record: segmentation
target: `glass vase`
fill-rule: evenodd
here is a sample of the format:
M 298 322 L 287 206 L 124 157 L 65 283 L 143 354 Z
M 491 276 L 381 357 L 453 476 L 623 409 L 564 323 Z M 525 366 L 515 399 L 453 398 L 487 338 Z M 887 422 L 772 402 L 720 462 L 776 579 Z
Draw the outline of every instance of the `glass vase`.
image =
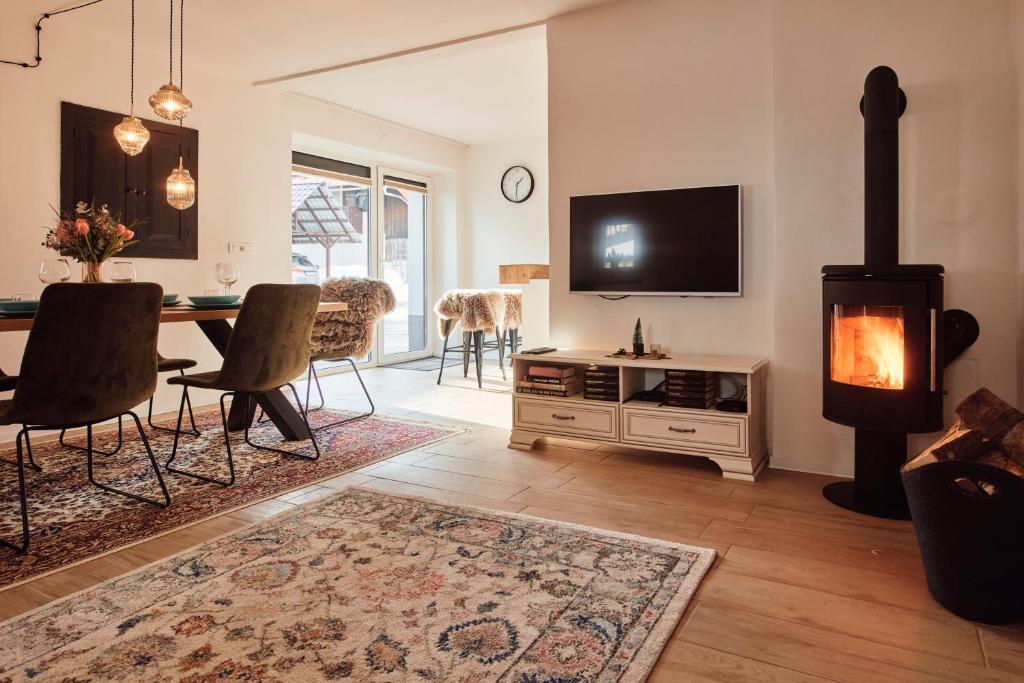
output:
M 82 261 L 82 283 L 99 283 L 104 281 L 103 272 L 103 262 L 98 262 Z

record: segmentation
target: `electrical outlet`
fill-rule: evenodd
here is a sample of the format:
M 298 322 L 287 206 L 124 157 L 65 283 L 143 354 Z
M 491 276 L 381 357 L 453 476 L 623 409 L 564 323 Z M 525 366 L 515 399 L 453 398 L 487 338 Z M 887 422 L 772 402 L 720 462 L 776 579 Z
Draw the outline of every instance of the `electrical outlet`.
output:
M 249 242 L 229 242 L 228 247 L 228 253 L 232 254 L 236 253 L 241 254 L 248 253 L 254 250 L 253 243 Z

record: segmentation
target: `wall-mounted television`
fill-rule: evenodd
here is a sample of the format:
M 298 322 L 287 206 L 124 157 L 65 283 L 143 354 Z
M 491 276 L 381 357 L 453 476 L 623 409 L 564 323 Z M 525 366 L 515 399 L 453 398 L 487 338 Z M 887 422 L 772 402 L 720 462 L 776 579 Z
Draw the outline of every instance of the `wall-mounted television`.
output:
M 721 296 L 740 296 L 742 292 L 742 230 L 741 187 L 737 185 L 716 186 L 578 196 L 570 197 L 570 289 L 572 293 L 611 295 Z

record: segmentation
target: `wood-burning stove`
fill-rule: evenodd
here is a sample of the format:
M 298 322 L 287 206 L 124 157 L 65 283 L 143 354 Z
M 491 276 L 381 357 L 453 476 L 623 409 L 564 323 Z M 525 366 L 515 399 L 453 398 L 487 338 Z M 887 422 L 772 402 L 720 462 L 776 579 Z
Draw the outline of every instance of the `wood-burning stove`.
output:
M 947 363 L 977 339 L 977 324 L 970 315 L 961 311 L 943 312 L 943 267 L 939 265 L 899 265 L 898 186 L 898 120 L 907 105 L 894 70 L 882 65 L 869 72 L 861 105 L 865 123 L 865 264 L 823 267 L 823 416 L 829 420 L 855 428 L 855 481 L 830 484 L 822 491 L 831 502 L 846 508 L 880 517 L 910 519 L 899 471 L 907 457 L 907 433 L 931 432 L 942 428 L 942 371 Z M 952 344 L 946 340 L 947 324 L 955 334 Z

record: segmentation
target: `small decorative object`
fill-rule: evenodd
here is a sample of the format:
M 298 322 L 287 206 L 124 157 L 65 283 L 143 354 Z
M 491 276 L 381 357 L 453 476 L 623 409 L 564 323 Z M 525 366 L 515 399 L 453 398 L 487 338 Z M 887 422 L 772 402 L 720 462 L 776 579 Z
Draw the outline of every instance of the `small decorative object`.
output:
M 640 318 L 638 318 L 636 322 L 633 334 L 632 343 L 634 356 L 640 357 L 644 355 L 644 344 Z
M 135 243 L 134 237 L 137 221 L 128 226 L 121 223 L 121 217 L 109 212 L 107 205 L 103 205 L 97 209 L 94 205 L 79 201 L 74 212 L 57 213 L 57 224 L 48 229 L 42 246 L 55 250 L 62 256 L 74 258 L 82 264 L 82 282 L 103 282 L 103 263 L 126 247 Z
M 155 113 L 165 119 L 173 121 L 183 119 L 191 111 L 192 103 L 184 94 L 180 87 L 173 84 L 173 10 L 174 0 L 170 0 L 170 32 L 171 38 L 169 42 L 169 78 L 168 83 L 162 86 L 150 96 L 149 103 Z M 181 44 L 179 48 L 179 59 L 183 64 L 183 0 L 181 0 L 182 4 L 179 33 Z M 180 67 L 179 67 L 179 82 L 183 81 Z
M 650 354 L 653 360 L 659 360 L 662 356 L 662 346 L 659 344 L 653 344 L 653 342 L 650 346 Z
M 131 56 L 130 79 L 130 115 L 125 117 L 114 129 L 114 137 L 123 151 L 130 156 L 135 156 L 141 152 L 150 139 L 150 133 L 138 118 L 134 116 L 134 68 L 135 46 L 135 2 L 132 0 L 131 7 Z
M 513 166 L 506 170 L 502 177 L 500 186 L 503 196 L 509 201 L 515 203 L 521 203 L 526 201 L 531 196 L 534 189 L 534 179 L 531 172 L 524 166 L 519 165 Z
M 179 210 L 183 210 L 192 206 L 195 201 L 195 182 L 188 170 L 183 167 L 183 158 L 179 156 L 179 166 L 173 170 L 167 180 L 167 202 L 173 207 Z

